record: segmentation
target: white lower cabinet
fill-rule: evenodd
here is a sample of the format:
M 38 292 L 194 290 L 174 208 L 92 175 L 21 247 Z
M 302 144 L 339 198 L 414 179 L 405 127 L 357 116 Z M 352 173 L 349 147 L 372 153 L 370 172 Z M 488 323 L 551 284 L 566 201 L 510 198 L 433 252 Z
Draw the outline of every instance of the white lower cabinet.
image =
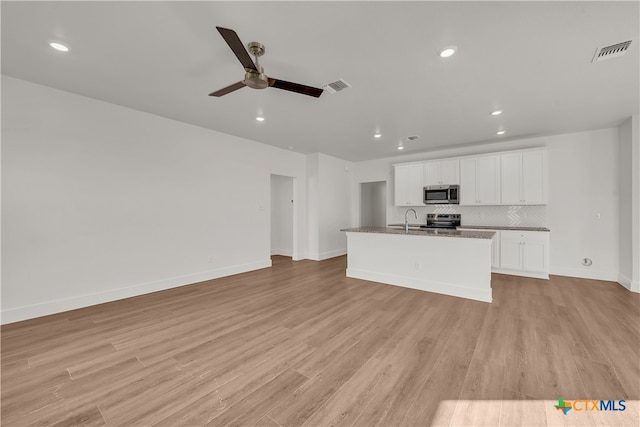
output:
M 500 234 L 500 265 L 496 272 L 540 278 L 548 278 L 549 270 L 549 233 L 538 231 L 519 231 L 503 230 Z
M 529 277 L 548 279 L 549 269 L 549 232 L 537 231 L 524 231 L 470 228 L 461 227 L 457 230 L 486 231 L 495 232 L 492 241 L 492 272 Z

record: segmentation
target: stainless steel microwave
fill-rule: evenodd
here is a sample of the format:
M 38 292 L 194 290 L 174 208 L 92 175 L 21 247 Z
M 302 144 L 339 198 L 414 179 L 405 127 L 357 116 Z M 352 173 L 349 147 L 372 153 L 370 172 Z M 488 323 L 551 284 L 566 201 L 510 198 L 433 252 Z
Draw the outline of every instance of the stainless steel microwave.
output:
M 424 204 L 459 204 L 459 185 L 435 185 L 433 186 L 428 186 L 424 187 Z

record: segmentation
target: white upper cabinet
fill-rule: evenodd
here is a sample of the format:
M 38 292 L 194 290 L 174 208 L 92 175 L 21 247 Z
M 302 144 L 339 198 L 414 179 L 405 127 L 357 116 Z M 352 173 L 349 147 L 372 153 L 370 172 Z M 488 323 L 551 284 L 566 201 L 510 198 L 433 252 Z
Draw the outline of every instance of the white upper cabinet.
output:
M 501 194 L 502 204 L 511 205 L 540 205 L 547 204 L 547 154 L 546 150 L 535 150 L 533 151 L 528 151 L 509 153 L 501 155 Z
M 430 161 L 425 163 L 425 185 L 456 185 L 460 183 L 459 166 L 459 159 L 451 159 L 449 160 Z
M 423 187 L 429 185 L 460 185 L 460 205 L 546 205 L 548 201 L 548 155 L 546 149 L 536 148 L 521 150 L 430 161 L 399 164 L 395 164 L 395 206 L 423 206 Z
M 425 183 L 425 178 L 424 163 L 411 163 L 405 164 L 394 165 L 394 190 L 395 206 L 424 206 L 424 199 L 423 190 Z
M 500 155 L 489 155 L 487 156 L 481 156 L 464 158 L 460 160 L 460 205 L 501 205 L 500 182 Z

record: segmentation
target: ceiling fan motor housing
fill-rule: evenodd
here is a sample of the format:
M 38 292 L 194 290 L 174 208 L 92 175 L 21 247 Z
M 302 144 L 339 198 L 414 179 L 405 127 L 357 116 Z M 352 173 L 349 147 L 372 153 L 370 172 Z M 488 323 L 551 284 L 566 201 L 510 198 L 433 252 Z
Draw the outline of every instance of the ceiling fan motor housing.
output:
M 262 71 L 262 67 L 258 66 L 260 73 L 253 70 L 247 70 L 245 75 L 245 79 L 243 82 L 245 85 L 255 89 L 263 89 L 269 86 L 268 78 Z
M 258 62 L 258 57 L 262 56 L 265 52 L 265 46 L 258 42 L 250 42 L 247 46 L 250 53 L 254 55 L 255 59 L 255 63 L 257 70 L 246 69 L 244 84 L 255 89 L 263 89 L 269 86 L 268 77 L 264 73 L 262 66 Z

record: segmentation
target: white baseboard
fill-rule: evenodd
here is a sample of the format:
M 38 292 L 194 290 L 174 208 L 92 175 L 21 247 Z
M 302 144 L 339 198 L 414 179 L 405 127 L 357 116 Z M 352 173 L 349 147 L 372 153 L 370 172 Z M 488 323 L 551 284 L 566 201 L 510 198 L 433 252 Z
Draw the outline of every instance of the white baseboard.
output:
M 631 279 L 630 279 L 622 274 L 618 274 L 617 283 L 629 290 L 631 290 Z
M 635 282 L 633 281 L 629 278 L 622 274 L 618 274 L 617 283 L 618 283 L 622 286 L 628 290 L 632 292 L 640 293 L 640 282 L 636 281 Z
M 618 273 L 616 272 L 607 271 L 592 269 L 587 270 L 587 267 L 583 268 L 552 268 L 550 274 L 564 276 L 597 280 L 612 281 L 616 282 L 618 278 Z
M 536 278 L 549 280 L 549 275 L 546 273 L 538 273 L 522 271 L 508 270 L 496 268 L 492 268 L 492 273 L 504 274 L 525 277 Z
M 423 280 L 381 273 L 373 272 L 350 268 L 347 268 L 346 276 L 348 277 L 371 281 L 436 293 L 452 296 L 465 298 L 490 303 L 492 300 L 492 294 L 491 290 L 483 290 L 466 288 L 458 285 L 427 280 Z
M 344 248 L 343 249 L 339 249 L 337 250 L 320 253 L 315 252 L 309 254 L 309 259 L 317 261 L 320 261 L 347 254 L 347 250 L 348 249 Z
M 346 248 L 342 248 L 337 250 L 326 252 L 320 254 L 320 260 L 324 260 L 348 254 L 347 253 L 347 249 Z
M 271 255 L 278 255 L 292 257 L 293 255 L 293 250 L 285 249 L 272 249 L 271 251 Z
M 0 324 L 6 324 L 62 312 L 132 297 L 214 279 L 264 268 L 271 267 L 271 259 L 243 264 L 182 276 L 169 278 L 158 281 L 143 283 L 96 293 L 78 296 L 8 309 L 1 312 Z

